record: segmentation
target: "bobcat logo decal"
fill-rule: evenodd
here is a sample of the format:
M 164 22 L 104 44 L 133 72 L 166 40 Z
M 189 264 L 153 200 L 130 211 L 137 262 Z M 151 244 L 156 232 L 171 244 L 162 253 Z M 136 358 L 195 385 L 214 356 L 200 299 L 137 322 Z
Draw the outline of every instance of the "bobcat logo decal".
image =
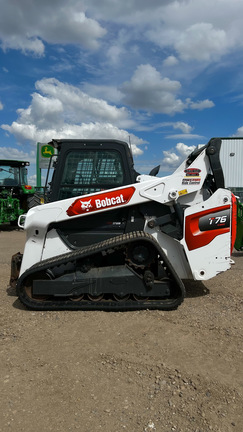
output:
M 80 199 L 81 209 L 86 212 L 87 212 L 92 208 L 91 199 L 88 201 L 81 201 Z
M 80 215 L 107 209 L 113 208 L 117 206 L 126 205 L 130 200 L 135 192 L 135 188 L 131 185 L 130 187 L 119 189 L 112 191 L 107 191 L 92 195 L 89 200 L 84 198 L 78 198 L 70 205 L 66 211 L 68 216 L 73 216 Z

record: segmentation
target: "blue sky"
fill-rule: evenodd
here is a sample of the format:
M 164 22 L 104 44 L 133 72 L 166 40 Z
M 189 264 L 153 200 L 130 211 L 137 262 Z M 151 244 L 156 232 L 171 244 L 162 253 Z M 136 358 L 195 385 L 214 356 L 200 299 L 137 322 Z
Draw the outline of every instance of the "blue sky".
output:
M 161 164 L 160 176 L 172 172 L 195 146 L 206 143 L 211 137 L 243 136 L 243 29 L 242 24 L 243 0 L 176 0 L 101 0 L 41 0 L 0 0 L 0 158 L 29 160 L 31 164 L 29 175 L 31 182 L 35 184 L 35 158 L 37 142 L 47 142 L 54 138 L 115 138 L 131 142 L 137 170 L 146 174 L 156 165 Z

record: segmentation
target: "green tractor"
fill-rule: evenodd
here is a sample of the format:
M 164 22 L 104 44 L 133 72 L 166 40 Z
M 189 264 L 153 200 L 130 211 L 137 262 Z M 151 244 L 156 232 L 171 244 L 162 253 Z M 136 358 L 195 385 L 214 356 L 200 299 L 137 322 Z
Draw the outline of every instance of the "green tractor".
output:
M 32 186 L 28 185 L 27 176 L 27 166 L 29 166 L 29 162 L 12 160 L 4 160 L 0 159 L 0 224 L 10 223 L 11 224 L 17 224 L 18 218 L 22 214 L 27 212 L 29 208 L 29 204 L 36 190 Z

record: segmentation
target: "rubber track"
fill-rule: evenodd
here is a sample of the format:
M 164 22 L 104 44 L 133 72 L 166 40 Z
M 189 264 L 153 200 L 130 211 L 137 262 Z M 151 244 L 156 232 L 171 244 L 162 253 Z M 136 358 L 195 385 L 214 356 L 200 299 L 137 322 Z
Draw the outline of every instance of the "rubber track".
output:
M 34 265 L 21 275 L 17 283 L 17 291 L 20 301 L 27 307 L 31 309 L 40 310 L 100 310 L 113 311 L 151 309 L 168 310 L 176 309 L 183 301 L 185 296 L 185 288 L 183 283 L 177 274 L 175 270 L 156 240 L 149 234 L 142 231 L 135 231 L 108 239 L 99 243 L 64 254 L 50 259 L 44 260 Z M 25 281 L 27 277 L 35 274 L 69 262 L 74 262 L 77 260 L 90 256 L 94 254 L 103 252 L 140 240 L 146 240 L 156 248 L 170 277 L 173 281 L 173 286 L 178 294 L 176 297 L 165 299 L 138 301 L 132 300 L 121 302 L 107 300 L 98 302 L 86 300 L 77 301 L 67 300 L 44 300 L 42 301 L 31 298 L 25 293 Z

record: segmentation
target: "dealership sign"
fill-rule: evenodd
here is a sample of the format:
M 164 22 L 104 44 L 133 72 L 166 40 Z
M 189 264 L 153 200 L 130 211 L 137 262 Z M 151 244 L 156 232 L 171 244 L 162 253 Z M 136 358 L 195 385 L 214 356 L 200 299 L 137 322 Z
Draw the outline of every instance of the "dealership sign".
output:
M 43 169 L 47 169 L 49 166 L 50 158 L 54 155 L 55 151 L 54 147 L 52 145 L 48 144 L 46 144 L 38 143 L 39 164 L 39 168 Z

